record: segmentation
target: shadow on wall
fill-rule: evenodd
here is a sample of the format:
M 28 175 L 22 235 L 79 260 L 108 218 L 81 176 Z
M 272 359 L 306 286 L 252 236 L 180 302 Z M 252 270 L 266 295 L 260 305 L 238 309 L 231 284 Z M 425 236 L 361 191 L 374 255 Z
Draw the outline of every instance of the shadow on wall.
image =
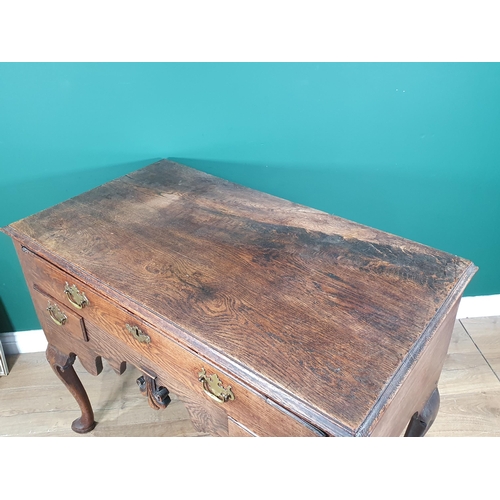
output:
M 3 302 L 0 296 L 0 333 L 12 332 L 13 330 L 13 326 L 8 315 L 3 303 Z
M 59 203 L 111 180 L 143 167 L 158 160 L 158 157 L 145 160 L 110 166 L 69 172 L 64 175 L 42 177 L 15 184 L 0 186 L 0 228 Z M 0 295 L 4 304 L 0 310 L 0 333 L 38 329 L 40 327 L 11 238 L 0 232 Z
M 97 168 L 91 168 L 83 170 L 69 171 L 63 175 L 56 175 L 41 177 L 10 185 L 0 186 L 0 227 L 4 226 L 59 203 L 111 180 L 158 161 L 159 157 L 145 160 Z

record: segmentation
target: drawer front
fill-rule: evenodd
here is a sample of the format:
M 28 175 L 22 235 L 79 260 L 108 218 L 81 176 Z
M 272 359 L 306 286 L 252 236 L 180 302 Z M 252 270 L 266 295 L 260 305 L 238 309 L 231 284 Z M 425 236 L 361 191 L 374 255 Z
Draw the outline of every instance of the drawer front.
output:
M 309 425 L 244 384 L 238 381 L 211 363 L 154 331 L 154 329 L 143 324 L 143 332 L 151 338 L 150 343 L 139 346 L 143 353 L 143 364 L 149 367 L 153 372 L 157 369 L 166 371 L 191 391 L 203 396 L 212 404 L 223 409 L 232 418 L 241 424 L 257 436 L 312 436 L 323 435 L 320 431 Z M 126 339 L 130 343 L 130 336 Z
M 228 415 L 258 436 L 312 436 L 325 435 L 320 431 L 232 377 L 201 357 L 176 343 L 150 325 L 88 287 L 82 282 L 31 253 L 22 257 L 30 262 L 28 272 L 30 280 L 41 296 L 46 295 L 54 298 L 68 310 L 92 323 L 132 349 L 138 354 L 143 371 L 159 374 L 164 370 L 185 387 L 202 395 L 223 409 Z M 72 296 L 68 289 L 75 291 Z M 92 340 L 91 333 L 88 340 Z
M 74 339 L 88 341 L 88 338 L 83 318 L 72 311 L 69 307 L 64 305 L 47 295 L 37 288 L 34 288 L 32 295 L 35 307 L 41 323 L 45 332 L 57 332 L 57 335 L 62 335 L 74 338 Z

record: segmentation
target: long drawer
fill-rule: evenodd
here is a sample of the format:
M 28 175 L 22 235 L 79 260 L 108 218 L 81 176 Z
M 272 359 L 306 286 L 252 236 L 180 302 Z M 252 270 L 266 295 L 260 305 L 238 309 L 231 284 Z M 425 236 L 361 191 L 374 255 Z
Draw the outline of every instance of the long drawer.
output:
M 197 354 L 173 341 L 164 333 L 69 274 L 29 251 L 20 252 L 27 280 L 34 289 L 34 301 L 39 314 L 49 314 L 53 323 L 57 312 L 47 310 L 51 301 L 68 317 L 60 333 L 74 336 L 92 343 L 91 328 L 86 332 L 85 323 L 90 322 L 113 337 L 121 345 L 125 345 L 139 356 L 140 366 L 149 366 L 156 370 L 166 372 L 189 390 L 202 394 L 216 405 L 222 407 L 232 422 L 236 421 L 257 436 L 318 436 L 324 433 L 245 384 Z M 235 426 L 229 425 L 230 432 Z

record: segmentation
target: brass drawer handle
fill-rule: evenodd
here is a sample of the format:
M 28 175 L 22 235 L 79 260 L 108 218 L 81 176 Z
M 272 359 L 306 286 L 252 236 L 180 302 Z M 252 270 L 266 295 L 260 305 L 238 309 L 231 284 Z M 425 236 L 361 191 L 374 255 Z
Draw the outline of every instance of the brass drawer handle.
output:
M 202 384 L 204 392 L 211 398 L 220 403 L 228 402 L 226 401 L 230 400 L 234 400 L 235 398 L 230 385 L 225 388 L 223 387 L 222 382 L 219 378 L 217 374 L 207 376 L 204 368 L 200 371 L 198 378 Z
M 76 308 L 81 309 L 90 303 L 84 293 L 79 291 L 75 284 L 70 286 L 68 282 L 65 283 L 64 292 L 69 302 Z
M 125 326 L 128 332 L 137 340 L 141 343 L 144 343 L 149 344 L 151 340 L 149 336 L 145 334 L 136 326 L 132 326 L 128 324 L 125 325 Z
M 67 320 L 67 316 L 61 311 L 57 305 L 53 304 L 51 304 L 49 300 L 47 310 L 48 311 L 51 318 L 57 325 L 61 326 L 65 324 Z

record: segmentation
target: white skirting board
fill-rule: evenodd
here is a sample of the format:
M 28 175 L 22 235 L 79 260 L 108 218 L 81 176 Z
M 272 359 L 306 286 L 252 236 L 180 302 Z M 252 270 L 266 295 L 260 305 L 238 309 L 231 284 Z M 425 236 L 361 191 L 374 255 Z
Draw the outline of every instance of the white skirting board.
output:
M 500 316 L 500 294 L 481 296 L 469 297 L 462 297 L 457 314 L 457 319 L 476 318 L 494 316 Z
M 46 350 L 47 346 L 47 341 L 43 332 L 40 328 L 39 330 L 24 331 L 0 334 L 0 338 L 5 354 L 8 355 L 24 353 L 41 352 Z
M 6 355 L 36 352 L 41 352 L 46 350 L 47 342 L 42 330 L 38 330 L 24 331 L 0 334 L 0 340 Z M 494 295 L 470 297 L 463 297 L 460 304 L 457 315 L 457 319 L 461 319 L 479 317 L 500 316 L 500 294 Z

